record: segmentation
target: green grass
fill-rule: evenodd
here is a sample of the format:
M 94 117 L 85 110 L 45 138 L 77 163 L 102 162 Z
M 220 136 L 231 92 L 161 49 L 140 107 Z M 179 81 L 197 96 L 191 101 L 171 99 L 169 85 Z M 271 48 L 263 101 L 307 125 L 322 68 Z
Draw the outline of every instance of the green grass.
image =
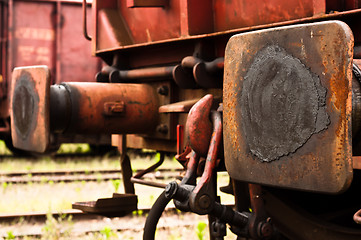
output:
M 0 160 L 0 172 L 25 171 L 35 171 L 70 170 L 81 170 L 88 171 L 92 170 L 111 169 L 120 169 L 120 161 L 119 157 L 113 157 L 109 158 L 105 157 L 93 156 L 95 157 L 85 157 L 77 159 L 73 159 L 57 160 L 50 157 L 44 157 L 37 159 L 32 159 L 20 158 L 15 160 L 12 158 L 4 158 Z M 157 161 L 156 159 L 146 158 L 141 158 L 137 156 L 131 156 L 131 162 L 133 170 L 142 169 L 149 167 Z M 176 161 L 168 158 L 163 164 L 160 168 L 181 168 L 181 165 Z
M 0 140 L 0 155 L 12 155 L 11 151 L 7 148 L 4 141 Z
M 200 240 L 204 240 L 205 232 L 207 225 L 205 222 L 201 221 L 199 222 L 198 222 L 196 231 L 198 239 Z
M 69 154 L 74 153 L 72 154 L 79 153 L 89 153 L 91 150 L 89 144 L 83 143 L 84 144 L 81 143 L 77 144 L 61 144 L 57 153 L 62 154 Z M 6 146 L 5 142 L 2 140 L 0 140 L 0 155 L 12 155 L 12 153 Z
M 90 148 L 89 144 L 61 144 L 61 145 L 57 152 L 59 154 L 68 154 L 73 153 L 71 154 L 82 153 L 87 153 L 91 152 L 91 148 Z
M 120 165 L 119 164 L 119 158 L 102 159 L 101 157 L 88 157 L 80 159 L 68 159 L 60 161 L 49 157 L 41 157 L 43 158 L 36 159 L 30 158 L 32 159 L 20 158 L 15 160 L 12 158 L 3 158 L 0 162 L 0 172 L 25 171 L 41 171 L 64 170 L 83 170 L 106 169 L 118 169 Z
M 14 184 L 7 184 L 1 188 L 0 214 L 37 211 L 46 212 L 49 210 L 59 212 L 70 209 L 72 202 L 97 200 L 99 198 L 111 197 L 116 190 L 120 193 L 124 192 L 123 184 L 122 181 L 117 181 L 117 190 L 115 188 L 114 181 L 89 182 L 83 182 L 81 181 L 69 183 L 60 182 L 56 183 L 49 181 L 42 183 L 33 183 L 16 185 Z M 138 207 L 151 207 L 163 190 L 163 189 L 136 184 L 135 187 L 136 194 L 138 194 Z M 230 203 L 234 202 L 234 196 L 218 192 L 223 203 Z M 219 176 L 219 185 L 223 186 L 228 183 L 228 177 L 223 174 Z M 163 182 L 168 184 L 169 180 Z M 24 204 L 24 199 L 26 199 L 26 204 Z M 172 201 L 169 206 L 173 206 Z
M 0 155 L 4 155 L 0 160 L 0 172 L 25 171 L 41 171 L 64 170 L 82 170 L 87 171 L 101 169 L 120 169 L 120 156 L 114 156 L 110 157 L 106 155 L 104 156 L 88 156 L 75 159 L 71 158 L 58 160 L 50 156 L 44 156 L 36 158 L 29 158 L 21 157 L 14 160 L 10 152 L 6 147 L 3 141 L 0 140 Z M 157 155 L 153 156 L 151 155 L 144 157 L 139 156 L 131 152 L 129 153 L 133 170 L 142 169 L 146 168 L 157 162 L 159 158 Z M 62 144 L 58 152 L 59 153 L 84 153 L 89 150 L 89 144 Z M 180 168 L 181 166 L 176 160 L 171 157 L 167 157 L 161 168 Z M 1 154 L 1 152 L 8 153 L 6 154 Z

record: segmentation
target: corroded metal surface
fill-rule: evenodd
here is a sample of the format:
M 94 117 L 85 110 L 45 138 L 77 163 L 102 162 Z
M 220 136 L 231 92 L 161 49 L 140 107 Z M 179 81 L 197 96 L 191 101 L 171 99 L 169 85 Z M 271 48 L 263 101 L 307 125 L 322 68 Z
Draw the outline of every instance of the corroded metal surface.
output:
M 46 66 L 41 67 L 16 68 L 13 75 L 11 124 L 14 146 L 21 149 L 38 152 L 45 152 L 50 142 L 49 132 L 74 134 L 123 133 L 148 133 L 155 130 L 159 119 L 158 112 L 159 104 L 156 91 L 152 86 L 145 84 L 120 84 L 98 83 L 66 83 L 50 86 L 50 74 Z
M 72 133 L 145 133 L 155 128 L 158 118 L 158 101 L 155 90 L 149 85 L 143 84 L 124 84 L 90 83 L 63 83 L 68 92 L 71 101 L 71 112 L 68 126 L 62 131 Z M 51 121 L 56 121 L 56 119 L 51 118 Z M 56 105 L 51 107 L 56 109 Z M 108 109 L 109 105 L 112 108 Z
M 215 201 L 216 193 L 215 185 L 216 177 L 216 173 L 215 169 L 217 166 L 217 160 L 219 156 L 219 153 L 222 147 L 222 132 L 223 128 L 222 123 L 222 117 L 221 113 L 213 110 L 211 114 L 213 129 L 209 145 L 206 161 L 202 175 L 196 186 L 193 190 L 189 197 L 190 208 L 195 212 L 199 214 L 205 214 L 210 212 L 214 207 L 212 203 Z
M 45 66 L 38 66 L 36 67 L 28 67 L 16 68 L 13 73 L 12 78 L 11 110 L 11 132 L 13 143 L 15 147 L 30 151 L 42 152 L 46 151 L 49 145 L 49 113 L 47 110 L 49 101 L 50 73 L 49 69 Z
M 219 31 L 248 26 L 256 26 L 262 24 L 277 22 L 311 16 L 325 13 L 325 1 L 321 0 L 291 0 L 287 1 L 281 0 L 264 1 L 260 0 L 256 0 L 251 3 L 247 1 L 232 1 L 214 0 L 214 6 L 216 10 L 214 14 L 215 22 L 215 29 Z
M 101 198 L 96 201 L 84 202 L 77 202 L 72 204 L 72 208 L 81 210 L 85 212 L 90 213 L 101 215 L 108 217 L 120 217 L 130 213 L 135 210 L 137 210 L 138 197 L 134 194 L 124 194 L 114 193 L 111 198 Z
M 338 21 L 331 21 L 257 31 L 233 36 L 227 45 L 225 61 L 224 96 L 224 135 L 226 167 L 231 177 L 239 180 L 305 190 L 334 193 L 342 192 L 347 189 L 352 179 L 351 110 L 351 93 L 353 36 L 347 25 Z
M 207 156 L 207 154 L 210 143 L 212 132 L 212 123 L 209 118 L 212 105 L 213 101 L 213 95 L 208 94 L 200 100 L 191 108 L 187 118 L 186 131 L 187 140 L 189 145 L 195 152 L 201 156 Z
M 192 0 L 173 0 L 163 7 L 139 7 L 144 6 L 143 2 L 147 2 L 146 5 L 162 6 L 161 1 L 138 1 L 98 0 L 94 2 L 96 13 L 103 19 L 98 19 L 96 40 L 97 50 L 103 50 L 107 47 L 117 47 L 162 41 L 172 39 L 182 38 L 195 35 L 217 32 L 238 28 L 284 21 L 314 16 L 320 13 L 325 13 L 325 3 L 321 0 L 275 0 L 269 1 L 257 0 L 250 4 L 246 1 L 240 1 L 232 0 L 228 1 L 218 0 L 214 1 L 204 0 L 190 1 Z M 113 14 L 103 10 L 111 8 L 118 9 Z M 118 27 L 118 31 L 122 31 L 122 35 L 109 28 Z M 111 39 L 115 40 L 111 45 L 107 40 Z M 132 41 L 123 41 L 131 36 Z M 121 24 L 115 19 L 123 19 Z M 104 22 L 104 17 L 109 20 Z M 114 21 L 114 24 L 107 23 Z

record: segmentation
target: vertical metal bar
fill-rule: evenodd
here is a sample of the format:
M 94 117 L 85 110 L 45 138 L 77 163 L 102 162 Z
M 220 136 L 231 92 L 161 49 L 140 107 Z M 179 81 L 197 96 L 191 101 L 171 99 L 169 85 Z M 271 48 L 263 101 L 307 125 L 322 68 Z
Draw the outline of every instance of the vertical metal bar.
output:
M 185 174 L 181 182 L 181 184 L 196 185 L 197 171 L 198 166 L 200 158 L 200 156 L 196 153 L 193 151 L 192 150 L 192 154 L 187 164 L 187 169 Z
M 7 61 L 6 44 L 7 46 L 8 25 L 8 6 L 5 6 L 5 3 L 3 3 L 2 10 L 1 15 L 2 13 L 2 26 L 1 24 L 2 32 L 2 37 L 1 35 L 2 41 L 1 49 L 2 55 L 2 70 L 3 80 L 7 81 L 6 80 L 7 78 L 6 73 Z
M 8 59 L 8 63 L 5 78 L 6 76 L 7 81 L 10 83 L 10 74 L 14 66 L 13 61 L 14 63 L 14 58 L 15 54 L 13 45 L 14 37 L 14 19 L 13 12 L 14 2 L 13 0 L 9 0 L 8 11 L 8 51 L 6 55 Z M 11 85 L 9 84 L 8 84 L 9 87 Z
M 313 0 L 313 15 L 315 16 L 323 14 L 327 13 L 326 12 L 326 1 L 324 0 Z
M 121 136 L 121 142 L 119 145 L 121 153 L 120 161 L 122 177 L 123 181 L 124 189 L 125 193 L 134 194 L 135 192 L 134 185 L 131 181 L 132 173 L 132 169 L 129 157 L 127 154 L 126 141 L 126 135 L 124 134 L 122 135 Z
M 87 4 L 86 0 L 83 0 L 82 6 L 83 10 L 83 32 L 85 39 L 89 40 L 90 41 L 93 39 L 88 35 L 87 28 Z
M 223 128 L 222 124 L 222 120 L 221 113 L 219 112 L 212 112 L 212 116 L 213 130 L 211 141 L 210 143 L 203 174 L 199 182 L 196 187 L 193 191 L 194 193 L 198 193 L 211 179 L 213 174 L 216 174 L 215 168 L 217 163 L 218 153 L 221 146 L 222 138 L 222 132 L 223 134 L 222 128 Z
M 256 184 L 249 184 L 250 199 L 251 203 L 252 211 L 257 215 L 264 218 L 267 216 L 264 211 L 264 205 L 262 197 L 262 189 L 260 185 Z
M 1 53 L 0 62 L 1 70 L 0 68 L 1 81 L 0 86 L 5 97 L 6 95 L 6 79 L 4 75 L 6 70 L 5 60 L 6 58 L 6 52 L 4 52 L 5 48 L 4 47 L 6 44 L 5 27 L 6 29 L 6 18 L 7 16 L 5 10 L 6 12 L 6 9 L 5 2 L 0 2 L 0 27 L 0 45 Z
M 5 1 L 4 0 L 1 4 L 1 21 L 0 25 L 1 31 L 1 42 L 0 47 L 1 61 L 0 65 L 1 69 L 0 68 L 1 80 L 0 86 L 1 88 L 2 94 L 0 97 L 3 98 L 0 105 L 5 106 L 9 104 L 9 95 L 8 97 L 10 90 L 10 78 L 8 72 L 8 54 L 7 50 L 8 38 L 8 26 L 9 22 L 8 17 L 8 12 L 9 2 Z M 8 107 L 2 107 L 0 113 L 0 117 L 5 120 L 5 124 L 7 123 L 5 119 L 9 116 L 9 114 Z M 6 133 L 9 131 L 5 128 L 3 131 Z
M 214 216 L 210 214 L 208 214 L 208 223 L 209 237 L 210 235 L 209 240 L 222 240 L 225 238 L 221 237 L 216 237 L 212 234 L 214 233 L 213 224 L 217 222 L 217 218 Z M 214 199 L 219 203 L 220 201 L 220 197 L 217 198 L 217 177 L 212 177 L 214 178 L 211 178 L 210 186 L 212 189 L 211 193 L 213 193 L 212 199 Z M 216 171 L 214 174 L 217 175 Z
M 235 206 L 237 211 L 240 212 L 248 212 L 250 207 L 249 190 L 248 184 L 243 182 L 231 179 L 232 182 L 233 180 L 233 190 L 235 197 Z
M 189 30 L 188 23 L 189 25 L 188 14 L 188 0 L 181 0 L 180 3 L 180 24 L 181 36 L 188 36 Z
M 255 184 L 249 184 L 248 187 L 249 187 L 249 191 L 250 201 L 252 209 L 253 215 L 250 220 L 249 228 L 250 234 L 255 239 L 265 234 L 262 229 L 258 229 L 260 221 L 264 221 L 267 219 L 267 215 L 265 211 L 262 189 L 261 185 Z
M 179 124 L 177 126 L 177 154 L 180 155 L 183 151 L 184 145 L 183 141 L 184 143 L 184 126 Z
M 99 0 L 93 0 L 92 5 L 92 18 L 93 36 L 94 40 L 91 42 L 92 47 L 91 45 L 92 51 L 92 55 L 95 56 L 97 49 L 97 42 L 98 28 L 97 24 L 98 16 L 98 9 L 99 5 L 98 1 L 101 1 Z
M 55 33 L 56 31 L 55 49 L 56 47 L 55 56 L 55 69 L 56 77 L 54 83 L 58 83 L 61 82 L 61 46 L 61 38 L 62 18 L 62 14 L 61 1 L 57 1 L 56 4 L 56 28 Z

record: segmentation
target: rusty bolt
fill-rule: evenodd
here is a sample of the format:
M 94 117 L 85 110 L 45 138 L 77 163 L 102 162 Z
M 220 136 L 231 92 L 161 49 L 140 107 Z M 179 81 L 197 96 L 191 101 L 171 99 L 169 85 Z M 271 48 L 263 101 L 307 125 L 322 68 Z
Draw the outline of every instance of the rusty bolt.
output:
M 159 87 L 158 86 L 157 92 L 161 95 L 167 96 L 169 94 L 169 90 L 168 86 L 164 85 L 163 85 Z
M 167 134 L 168 132 L 168 126 L 164 124 L 161 124 L 157 126 L 156 131 L 162 134 Z
M 171 199 L 174 197 L 177 192 L 178 188 L 178 186 L 177 182 L 173 181 L 174 182 L 170 182 L 165 188 L 165 194 L 166 198 Z
M 266 238 L 270 237 L 273 233 L 273 228 L 269 217 L 266 222 L 261 222 L 259 225 L 259 235 L 262 237 Z
M 211 205 L 211 201 L 210 197 L 206 194 L 205 194 L 200 197 L 198 203 L 199 201 L 199 204 L 200 208 L 204 209 L 208 209 Z

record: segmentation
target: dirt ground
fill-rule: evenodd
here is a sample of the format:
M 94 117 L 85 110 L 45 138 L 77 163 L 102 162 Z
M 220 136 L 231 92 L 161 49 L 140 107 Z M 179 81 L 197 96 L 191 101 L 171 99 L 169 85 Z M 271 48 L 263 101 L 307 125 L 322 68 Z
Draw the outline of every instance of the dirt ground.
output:
M 34 212 L 32 211 L 49 212 L 61 211 L 71 208 L 71 203 L 78 201 L 88 201 L 111 196 L 113 192 L 123 192 L 122 183 L 116 188 L 112 181 L 81 182 L 65 183 L 56 183 L 45 180 L 41 183 L 18 184 L 20 185 L 3 184 L 0 190 L 0 214 Z M 10 224 L 0 224 L 0 239 L 39 239 L 39 235 L 42 235 L 41 239 L 52 240 L 69 239 L 104 240 L 121 239 L 142 239 L 143 229 L 146 216 L 132 215 L 121 218 L 105 218 L 101 220 L 74 221 L 68 216 L 57 219 L 51 217 L 45 222 L 28 222 L 21 219 Z M 202 229 L 207 222 L 207 217 L 194 214 L 179 214 L 177 215 L 166 215 L 161 218 L 156 235 L 156 239 L 178 240 L 183 239 L 189 240 L 194 239 L 209 239 L 208 228 Z M 117 164 L 117 160 L 109 162 L 109 159 L 89 160 L 74 163 L 70 162 L 59 163 L 52 160 L 44 160 L 38 164 L 24 159 L 18 163 L 12 158 L 10 162 L 2 161 L 3 169 L 10 169 L 6 171 L 18 170 L 55 169 L 69 168 L 74 169 L 94 169 L 100 166 L 107 168 Z M 150 207 L 163 190 L 139 185 L 135 185 L 138 196 L 138 207 Z M 152 164 L 148 161 L 135 161 L 136 168 L 143 168 Z M 232 203 L 233 199 L 230 195 L 221 194 L 222 201 L 226 203 Z M 228 179 L 225 175 L 220 177 L 223 186 L 228 183 Z M 237 239 L 229 232 L 226 239 Z M 168 161 L 166 167 L 175 165 L 172 161 Z M 175 179 L 165 179 L 165 184 Z M 22 238 L 16 236 L 29 235 Z
M 41 239 L 53 240 L 60 239 L 68 240 L 69 239 L 76 239 L 99 240 L 97 239 L 115 240 L 142 239 L 144 224 L 147 216 L 130 215 L 120 218 L 104 218 L 100 220 L 87 220 L 75 221 L 65 218 L 61 220 L 49 219 L 45 222 L 29 222 L 21 221 L 16 223 L 0 225 L 0 235 L 5 239 L 20 239 L 20 236 L 27 236 L 22 239 L 39 239 L 39 235 L 42 235 Z M 180 214 L 163 214 L 158 224 L 158 228 L 156 232 L 156 240 L 188 240 L 195 239 L 204 240 L 209 238 L 208 228 L 206 227 L 207 217 L 189 213 L 184 213 Z M 237 239 L 229 230 L 225 239 Z M 10 232 L 14 238 L 8 238 Z

